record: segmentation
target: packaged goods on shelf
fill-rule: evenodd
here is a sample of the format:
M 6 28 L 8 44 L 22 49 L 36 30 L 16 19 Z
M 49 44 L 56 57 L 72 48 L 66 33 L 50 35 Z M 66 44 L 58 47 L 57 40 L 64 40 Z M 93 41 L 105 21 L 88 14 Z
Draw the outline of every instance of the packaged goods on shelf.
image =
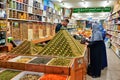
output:
M 0 10 L 0 18 L 6 18 L 6 11 L 4 10 Z
M 3 29 L 7 27 L 7 22 L 5 21 L 0 20 L 0 29 Z
M 43 35 L 43 29 L 39 29 L 39 38 L 45 37 Z
M 0 80 L 10 80 L 15 76 L 21 72 L 19 71 L 7 70 L 6 70 L 0 73 Z
M 80 43 L 73 38 L 66 30 L 63 30 L 59 31 L 55 37 L 43 48 L 41 52 L 37 53 L 40 55 L 44 55 L 55 56 L 70 57 L 77 57 L 82 56 L 85 50 L 85 45 L 80 44 Z

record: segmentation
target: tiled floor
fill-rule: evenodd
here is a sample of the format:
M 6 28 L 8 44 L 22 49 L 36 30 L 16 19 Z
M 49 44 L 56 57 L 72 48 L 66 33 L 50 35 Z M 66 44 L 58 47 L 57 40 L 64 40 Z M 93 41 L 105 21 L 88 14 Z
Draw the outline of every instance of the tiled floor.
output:
M 99 78 L 93 78 L 87 75 L 87 80 L 120 80 L 120 60 L 111 49 L 107 49 L 108 65 L 108 67 L 106 69 L 102 70 L 101 77 Z

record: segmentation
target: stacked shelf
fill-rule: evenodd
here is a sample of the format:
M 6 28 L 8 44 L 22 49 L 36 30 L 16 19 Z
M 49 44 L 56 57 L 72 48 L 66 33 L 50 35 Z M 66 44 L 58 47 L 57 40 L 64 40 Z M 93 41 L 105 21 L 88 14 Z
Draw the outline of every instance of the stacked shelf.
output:
M 7 0 L 1 0 L 0 3 L 1 7 L 0 5 L 0 13 L 1 11 L 0 20 L 0 29 L 4 29 L 5 30 L 6 28 L 10 28 L 9 31 L 9 35 L 10 37 L 13 36 L 13 39 L 16 40 L 26 40 L 26 39 L 31 41 L 31 40 L 39 42 L 42 42 L 37 40 L 39 40 L 44 37 L 45 40 L 47 37 L 54 36 L 55 34 L 55 27 L 54 22 L 55 24 L 60 22 L 61 20 L 62 12 L 60 15 L 60 11 L 55 9 L 54 7 L 46 6 L 44 4 L 42 0 L 11 0 L 5 1 Z M 17 23 L 18 24 L 17 28 L 15 25 L 13 25 Z M 30 27 L 31 26 L 33 27 Z
M 18 0 L 10 0 L 9 3 L 9 9 L 8 7 L 9 14 L 9 18 L 7 19 L 14 20 L 21 20 L 26 21 L 41 22 L 47 22 L 51 23 L 56 22 L 57 24 L 59 20 L 60 22 L 61 18 L 60 14 L 56 13 L 53 12 L 54 9 L 50 8 L 51 7 L 46 7 L 46 10 L 43 10 L 43 3 L 40 2 L 35 0 L 29 0 L 31 1 L 25 0 L 20 1 Z M 58 20 L 56 21 L 54 21 L 55 18 L 56 19 Z M 53 15 L 54 16 L 54 20 L 53 17 Z
M 114 9 L 112 14 L 110 15 L 107 27 L 107 32 L 111 37 L 111 42 L 113 51 L 120 57 L 120 11 L 119 7 L 120 5 L 119 0 L 116 0 L 116 1 L 114 5 Z
M 6 10 L 6 0 L 0 0 L 0 30 L 5 30 L 6 31 L 7 24 L 6 17 L 7 17 Z

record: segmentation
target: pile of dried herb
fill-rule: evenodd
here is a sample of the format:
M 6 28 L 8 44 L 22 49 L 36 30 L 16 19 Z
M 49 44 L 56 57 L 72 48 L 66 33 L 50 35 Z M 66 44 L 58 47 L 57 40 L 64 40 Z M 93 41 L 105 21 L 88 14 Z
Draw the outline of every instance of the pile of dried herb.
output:
M 40 64 L 47 64 L 51 59 L 51 58 L 39 57 L 37 58 L 36 58 L 33 60 L 28 63 Z
M 71 62 L 71 60 L 70 59 L 62 58 L 55 58 L 47 65 L 51 65 L 62 66 L 69 66 Z
M 10 80 L 15 76 L 21 72 L 19 71 L 14 71 L 10 70 L 6 70 L 0 73 L 0 80 Z
M 84 54 L 85 46 L 82 44 L 81 44 L 77 41 L 65 30 L 60 30 L 62 31 L 59 31 L 55 37 L 42 49 L 43 50 L 38 53 L 40 55 L 47 55 L 54 56 L 69 57 L 76 57 L 80 56 Z
M 17 47 L 15 47 L 12 51 L 8 52 L 14 54 L 18 54 L 31 55 L 35 55 L 40 51 L 42 50 L 42 47 L 34 44 L 30 41 L 25 40 L 23 43 L 22 43 Z

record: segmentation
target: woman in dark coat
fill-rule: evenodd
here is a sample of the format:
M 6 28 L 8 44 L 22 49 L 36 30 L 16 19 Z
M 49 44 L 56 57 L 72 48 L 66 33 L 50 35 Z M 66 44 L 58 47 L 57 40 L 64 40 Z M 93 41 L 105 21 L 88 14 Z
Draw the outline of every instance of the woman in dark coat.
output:
M 102 57 L 102 62 L 101 69 L 105 69 L 103 68 L 107 67 L 108 63 L 107 65 L 107 55 L 106 50 L 105 41 L 102 48 L 103 48 L 102 52 L 103 50 Z M 103 27 L 101 23 L 100 22 L 99 28 L 100 26 L 100 30 L 102 33 L 103 41 L 105 39 L 106 35 L 106 31 Z
M 94 24 L 93 22 L 92 29 L 92 36 L 90 40 L 90 42 L 88 46 L 89 48 L 90 46 L 90 63 L 88 69 L 88 73 L 87 71 L 88 75 L 89 75 L 93 77 L 94 78 L 102 76 L 101 75 L 101 63 L 102 59 L 101 61 L 102 56 L 101 58 L 102 54 L 102 49 L 104 48 L 102 48 L 104 43 L 103 40 L 102 34 L 100 30 L 99 25 L 96 21 Z

